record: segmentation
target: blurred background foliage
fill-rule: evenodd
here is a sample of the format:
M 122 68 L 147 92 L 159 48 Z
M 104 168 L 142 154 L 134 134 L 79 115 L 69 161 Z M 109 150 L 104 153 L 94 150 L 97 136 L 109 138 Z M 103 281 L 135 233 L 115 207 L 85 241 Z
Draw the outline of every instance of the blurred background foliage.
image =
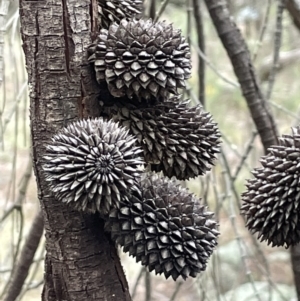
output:
M 190 41 L 192 50 L 193 72 L 185 96 L 190 98 L 193 103 L 199 102 L 198 63 L 201 57 L 205 63 L 205 106 L 219 125 L 223 140 L 222 151 L 214 169 L 206 176 L 184 183 L 206 203 L 215 212 L 220 224 L 220 232 L 219 245 L 210 261 L 208 269 L 197 278 L 174 282 L 147 272 L 131 258 L 121 252 L 120 254 L 130 287 L 133 300 L 174 300 L 183 301 L 194 300 L 209 301 L 296 300 L 289 252 L 283 248 L 271 248 L 264 243 L 260 243 L 248 233 L 239 214 L 240 196 L 244 189 L 245 179 L 251 177 L 250 171 L 259 165 L 259 158 L 264 152 L 233 71 L 232 66 L 214 28 L 203 2 L 199 1 L 202 16 L 203 34 L 201 38 L 205 45 L 205 51 L 199 51 L 192 0 L 157 0 L 155 11 L 159 11 L 163 4 L 167 4 L 160 18 L 174 24 Z M 0 300 L 2 299 L 31 226 L 33 220 L 39 208 L 35 180 L 31 170 L 30 154 L 29 101 L 28 94 L 31 88 L 27 84 L 27 80 L 19 28 L 18 1 L 0 1 L 0 235 L 1 239 L 0 260 Z M 273 60 L 274 52 L 279 50 L 279 58 L 274 86 L 269 100 L 280 134 L 290 133 L 290 128 L 298 124 L 300 116 L 299 106 L 300 90 L 300 30 L 295 25 L 290 13 L 285 9 L 282 18 L 282 43 L 280 49 L 276 49 L 275 39 L 278 0 L 227 0 L 229 9 L 250 50 L 253 61 L 264 92 L 267 93 L 270 85 L 270 74 L 274 71 Z M 43 278 L 44 239 L 42 238 L 21 294 L 18 299 L 30 301 L 40 300 Z M 149 15 L 152 0 L 145 0 L 145 12 Z M 294 0 L 299 10 L 300 15 L 300 0 Z

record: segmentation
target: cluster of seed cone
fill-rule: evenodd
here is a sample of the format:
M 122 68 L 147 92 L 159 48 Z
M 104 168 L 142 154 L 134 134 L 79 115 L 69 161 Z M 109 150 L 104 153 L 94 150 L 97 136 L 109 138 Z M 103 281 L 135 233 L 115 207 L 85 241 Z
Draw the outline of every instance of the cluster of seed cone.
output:
M 207 261 L 217 244 L 217 237 L 219 233 L 216 228 L 218 224 L 212 219 L 213 213 L 206 211 L 206 208 L 200 204 L 195 196 L 187 190 L 179 187 L 175 182 L 158 176 L 154 174 L 146 174 L 141 181 L 141 187 L 142 197 L 135 191 L 127 201 L 122 201 L 119 209 L 113 209 L 110 214 L 106 227 L 111 233 L 114 240 L 123 247 L 124 251 L 135 257 L 137 261 L 148 267 L 150 271 L 155 270 L 156 274 L 164 274 L 166 278 L 171 276 L 175 281 L 180 275 L 184 279 L 190 276 L 195 278 L 198 273 L 205 270 Z
M 129 128 L 131 133 L 137 138 L 144 151 L 145 162 L 151 165 L 152 170 L 157 171 L 163 171 L 164 175 L 171 177 L 175 176 L 178 180 L 184 180 L 205 174 L 211 167 L 215 159 L 215 155 L 219 153 L 220 135 L 217 125 L 213 122 L 210 114 L 204 111 L 200 105 L 193 107 L 189 107 L 187 101 L 181 101 L 176 97 L 167 101 L 145 108 L 140 108 L 132 105 L 130 108 L 122 107 L 104 108 L 108 115 L 116 121 Z
M 58 199 L 64 202 L 72 204 L 73 208 L 83 211 L 93 213 L 97 211 L 103 214 L 108 214 L 113 207 L 118 207 L 123 195 L 133 190 L 139 190 L 139 182 L 142 170 L 139 168 L 144 162 L 140 156 L 142 152 L 141 148 L 135 145 L 136 139 L 131 135 L 129 135 L 127 130 L 112 121 L 105 121 L 101 118 L 97 119 L 90 119 L 77 121 L 70 124 L 52 138 L 52 142 L 46 147 L 47 152 L 44 158 L 47 162 L 44 166 L 44 170 L 47 176 L 46 179 L 51 182 L 50 187 Z
M 155 171 L 162 171 L 164 175 L 182 180 L 202 175 L 211 168 L 215 154 L 219 152 L 220 134 L 209 113 L 204 112 L 201 106 L 189 107 L 187 102 L 183 102 L 176 96 L 181 88 L 185 88 L 185 81 L 191 75 L 190 49 L 180 32 L 164 22 L 132 19 L 140 13 L 142 2 L 138 0 L 98 0 L 101 30 L 97 41 L 89 49 L 89 60 L 94 66 L 97 81 L 108 88 L 107 94 L 101 102 L 103 115 L 115 121 L 106 121 L 99 119 L 78 121 L 69 125 L 53 137 L 52 141 L 47 147 L 44 169 L 51 189 L 58 199 L 71 205 L 76 209 L 92 213 L 99 212 L 106 221 L 106 228 L 111 234 L 113 239 L 150 270 L 174 279 L 192 277 L 205 270 L 208 260 L 217 244 L 218 230 L 212 213 L 207 211 L 195 196 L 177 185 L 174 180 L 170 180 L 153 173 L 145 173 L 141 176 L 143 161 L 139 156 L 143 153 L 147 164 Z M 121 126 L 114 122 L 119 121 Z
M 242 196 L 243 203 L 241 209 L 241 214 L 245 216 L 246 220 L 246 225 L 253 234 L 257 233 L 261 241 L 266 241 L 273 246 L 287 246 L 294 245 L 300 242 L 300 139 L 300 127 L 293 128 L 293 135 L 284 135 L 280 140 L 279 145 L 268 148 L 269 154 L 261 158 L 262 168 L 257 168 L 253 171 L 254 179 L 248 180 L 247 190 Z
M 146 100 L 152 97 L 165 99 L 171 94 L 178 94 L 178 89 L 185 88 L 185 80 L 189 78 L 191 73 L 190 52 L 189 45 L 181 35 L 180 31 L 163 22 L 154 23 L 150 20 L 129 20 L 123 19 L 120 24 L 114 23 L 110 26 L 108 30 L 102 29 L 96 42 L 89 50 L 91 55 L 89 59 L 94 65 L 96 76 L 98 82 L 107 81 L 109 92 L 115 97 L 121 97 L 125 95 L 130 98 L 136 96 L 141 100 Z
M 143 4 L 143 0 L 98 0 L 98 11 L 100 23 L 101 28 L 107 28 L 114 22 L 119 23 L 121 19 L 125 18 L 129 18 L 138 17 L 142 14 Z

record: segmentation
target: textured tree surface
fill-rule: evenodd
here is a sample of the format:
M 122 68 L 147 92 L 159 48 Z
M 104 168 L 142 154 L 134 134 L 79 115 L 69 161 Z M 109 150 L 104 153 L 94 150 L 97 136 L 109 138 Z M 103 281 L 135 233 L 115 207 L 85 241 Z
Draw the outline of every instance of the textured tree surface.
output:
M 20 0 L 21 30 L 30 87 L 30 109 L 33 159 L 35 172 L 44 220 L 46 237 L 45 282 L 42 297 L 43 301 L 121 300 L 130 300 L 127 283 L 114 246 L 104 233 L 103 222 L 95 215 L 85 215 L 69 209 L 66 205 L 54 199 L 53 195 L 49 192 L 41 166 L 44 161 L 45 146 L 53 134 L 71 121 L 79 117 L 90 115 L 97 116 L 99 111 L 94 101 L 95 83 L 90 77 L 90 70 L 86 62 L 86 48 L 91 42 L 91 33 L 96 26 L 95 20 L 97 14 L 95 1 L 84 0 L 79 2 L 75 0 L 26 1 Z

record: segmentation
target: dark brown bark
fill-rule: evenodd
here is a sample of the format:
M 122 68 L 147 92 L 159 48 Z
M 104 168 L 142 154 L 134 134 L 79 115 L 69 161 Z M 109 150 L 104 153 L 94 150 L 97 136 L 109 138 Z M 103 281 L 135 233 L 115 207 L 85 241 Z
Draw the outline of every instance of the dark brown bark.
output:
M 256 77 L 254 68 L 251 61 L 250 55 L 245 42 L 240 32 L 231 18 L 227 8 L 223 1 L 217 0 L 205 0 L 205 2 L 215 27 L 231 61 L 236 75 L 239 81 L 244 96 L 249 108 L 253 120 L 260 136 L 265 151 L 266 153 L 269 146 L 277 144 L 277 131 L 272 114 L 269 110 L 267 104 L 263 95 Z M 298 298 L 300 300 L 300 245 L 291 248 L 292 265 Z
M 248 48 L 238 28 L 232 19 L 224 1 L 216 0 L 205 0 L 205 2 L 215 27 L 231 61 L 235 73 L 241 86 L 242 93 L 245 98 L 253 120 L 261 139 L 265 152 L 267 152 L 267 148 L 277 143 L 277 137 L 278 135 L 275 122 L 269 108 L 258 82 L 254 67 L 252 63 Z
M 14 269 L 14 273 L 11 281 L 9 287 L 6 297 L 5 296 L 4 301 L 14 301 L 19 295 L 22 289 L 24 283 L 26 279 L 35 254 L 42 236 L 44 227 L 43 226 L 43 218 L 40 210 L 36 215 L 34 219 L 24 245 L 21 252 L 20 257 L 16 266 Z
M 92 33 L 96 27 L 97 6 L 95 0 L 70 0 L 28 1 L 20 0 L 21 30 L 29 80 L 31 86 L 30 97 L 30 111 L 34 169 L 36 177 L 40 202 L 44 219 L 46 238 L 45 281 L 42 297 L 44 301 L 121 300 L 130 300 L 127 283 L 114 245 L 104 232 L 102 219 L 95 215 L 85 215 L 75 211 L 55 199 L 49 190 L 42 171 L 43 157 L 46 144 L 55 132 L 76 118 L 89 115 L 95 116 L 99 115 L 99 108 L 95 98 L 97 90 L 88 65 L 86 61 L 86 50 L 91 41 Z
M 286 0 L 285 4 L 286 8 L 290 15 L 294 23 L 294 24 L 299 31 L 300 31 L 300 8 L 298 4 L 297 5 L 296 0 Z

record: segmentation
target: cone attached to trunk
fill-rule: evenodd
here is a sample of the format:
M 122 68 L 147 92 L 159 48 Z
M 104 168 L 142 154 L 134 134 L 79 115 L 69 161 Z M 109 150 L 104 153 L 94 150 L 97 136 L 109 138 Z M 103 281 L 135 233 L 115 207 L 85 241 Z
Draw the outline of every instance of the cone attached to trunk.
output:
M 178 179 L 183 180 L 205 174 L 211 167 L 214 162 L 216 154 L 219 153 L 220 139 L 220 133 L 216 123 L 214 123 L 210 114 L 204 111 L 200 105 L 193 107 L 189 107 L 187 101 L 183 102 L 176 97 L 163 103 L 159 103 L 153 106 L 143 108 L 135 106 L 126 107 L 103 107 L 103 110 L 108 112 L 109 117 L 129 128 L 131 133 L 136 136 L 144 151 L 144 156 L 146 163 L 150 164 L 153 171 L 163 171 L 164 175 L 170 177 L 174 176 Z
M 127 133 L 129 131 L 112 121 L 105 122 L 102 118 L 95 119 L 79 120 L 70 124 L 54 136 L 50 144 L 46 146 L 45 163 L 43 167 L 46 174 L 46 178 L 50 183 L 50 188 L 57 198 L 63 202 L 68 203 L 75 209 L 93 213 L 97 211 L 104 215 L 108 213 L 114 207 L 118 208 L 123 195 L 133 190 L 139 190 L 139 183 L 142 171 L 140 167 L 143 163 L 141 156 L 142 149 L 135 145 L 137 139 Z
M 115 23 L 110 26 L 108 30 L 101 30 L 98 39 L 95 44 L 90 47 L 89 52 L 91 55 L 89 61 L 93 63 L 96 73 L 97 82 L 106 81 L 111 94 L 115 97 L 121 97 L 127 95 L 130 99 L 135 95 L 141 100 L 147 100 L 153 97 L 162 101 L 167 98 L 171 94 L 178 94 L 179 89 L 185 88 L 185 80 L 189 78 L 191 73 L 190 50 L 188 44 L 182 36 L 180 30 L 173 29 L 173 26 L 163 22 L 154 23 L 150 20 L 132 20 L 128 21 L 123 19 L 119 25 Z
M 269 154 L 262 157 L 260 161 L 262 165 L 262 168 L 257 168 L 253 171 L 254 179 L 248 180 L 246 192 L 242 194 L 242 201 L 241 214 L 245 216 L 247 228 L 253 233 L 257 233 L 261 241 L 266 241 L 273 246 L 287 246 L 294 245 L 300 242 L 300 190 L 299 186 L 300 180 L 300 127 L 292 129 L 293 135 L 285 135 L 281 138 L 278 146 L 273 146 L 268 149 Z
M 143 9 L 143 0 L 98 0 L 98 11 L 100 19 L 100 24 L 101 28 L 108 29 L 110 25 L 114 22 L 119 23 L 124 18 L 137 18 L 141 16 Z
M 217 237 L 219 233 L 217 229 L 217 224 L 213 217 L 213 213 L 207 211 L 205 207 L 199 203 L 197 198 L 186 189 L 182 188 L 173 181 L 159 176 L 155 174 L 145 174 L 141 182 L 142 202 L 139 195 L 134 191 L 128 202 L 122 202 L 119 209 L 113 209 L 109 216 L 109 219 L 106 225 L 106 229 L 111 232 L 112 237 L 116 242 L 122 246 L 124 251 L 135 257 L 137 261 L 148 267 L 149 271 L 155 270 L 156 274 L 164 274 L 166 278 L 171 277 L 175 280 L 180 276 L 185 279 L 190 276 L 195 277 L 202 271 L 206 269 L 207 261 L 217 244 Z

